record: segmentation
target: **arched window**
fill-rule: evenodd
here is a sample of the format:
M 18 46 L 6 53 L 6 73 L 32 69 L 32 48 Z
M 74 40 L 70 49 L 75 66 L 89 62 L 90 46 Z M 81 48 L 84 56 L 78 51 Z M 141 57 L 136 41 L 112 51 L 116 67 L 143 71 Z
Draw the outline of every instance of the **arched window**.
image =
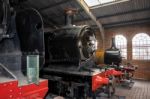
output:
M 116 35 L 115 38 L 116 47 L 119 49 L 120 49 L 122 57 L 125 59 L 127 59 L 127 42 L 126 38 L 122 35 Z
M 132 53 L 133 59 L 140 60 L 150 60 L 150 36 L 145 33 L 141 33 L 137 34 L 133 37 L 132 42 Z

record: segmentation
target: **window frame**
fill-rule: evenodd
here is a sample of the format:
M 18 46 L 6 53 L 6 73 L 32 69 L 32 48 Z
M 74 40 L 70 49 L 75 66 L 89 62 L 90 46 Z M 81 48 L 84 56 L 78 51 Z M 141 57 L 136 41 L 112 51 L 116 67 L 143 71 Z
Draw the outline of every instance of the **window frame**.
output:
M 138 33 L 134 35 L 132 39 L 132 57 L 133 60 L 144 61 L 150 61 L 150 57 L 149 59 L 150 55 L 149 57 L 150 51 L 149 52 L 150 48 L 150 44 L 149 46 L 150 42 L 150 35 L 147 33 Z M 145 37 L 148 39 L 144 40 L 146 42 L 144 47 L 143 45 L 142 47 L 142 42 L 141 44 L 140 39 L 142 38 L 141 35 L 143 34 L 148 37 Z M 135 55 L 136 52 L 133 50 L 138 50 L 138 54 Z M 134 39 L 138 38 L 138 40 L 133 41 Z M 146 50 L 148 51 L 147 54 L 143 54 L 147 51 Z M 135 44 L 134 42 L 136 42 L 137 41 L 139 42 Z M 138 58 L 135 58 L 136 57 Z M 141 58 L 142 57 L 144 58 Z

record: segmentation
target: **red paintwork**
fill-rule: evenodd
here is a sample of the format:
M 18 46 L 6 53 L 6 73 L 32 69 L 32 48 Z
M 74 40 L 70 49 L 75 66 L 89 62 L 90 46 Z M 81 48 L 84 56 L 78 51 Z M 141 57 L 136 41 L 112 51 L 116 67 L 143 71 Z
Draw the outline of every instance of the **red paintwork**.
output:
M 107 70 L 101 74 L 103 77 L 116 76 L 122 76 L 124 74 L 120 71 L 116 71 L 115 69 L 111 69 Z
M 112 76 L 121 76 L 124 74 L 120 71 L 116 71 L 115 69 L 110 69 L 108 70 L 107 70 L 99 74 L 92 77 L 92 91 L 96 91 L 97 89 L 103 87 L 101 86 L 109 84 L 109 78 L 107 77 Z
M 16 80 L 7 82 L 3 83 L 0 83 L 0 99 L 44 99 L 45 96 L 48 90 L 48 82 L 49 81 L 45 80 L 40 81 L 39 85 L 32 84 L 26 85 L 19 87 L 18 86 L 18 81 Z
M 101 76 L 101 73 L 92 77 L 92 91 L 95 91 L 100 88 L 104 85 L 107 85 L 109 83 L 109 79 L 105 77 Z
M 111 70 L 106 70 L 105 75 L 108 76 L 112 75 L 113 76 L 120 76 L 124 74 L 120 71 L 118 71 L 114 69 L 109 69 Z

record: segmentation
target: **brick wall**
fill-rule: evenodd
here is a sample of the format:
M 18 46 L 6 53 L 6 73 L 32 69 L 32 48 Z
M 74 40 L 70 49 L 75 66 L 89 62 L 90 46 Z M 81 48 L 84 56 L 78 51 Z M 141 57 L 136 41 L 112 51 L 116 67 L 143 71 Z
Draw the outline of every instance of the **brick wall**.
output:
M 128 50 L 127 48 L 128 59 L 125 61 L 122 62 L 126 62 L 124 63 L 129 62 L 130 62 L 139 66 L 135 74 L 135 78 L 146 79 L 146 80 L 150 80 L 150 60 L 148 61 L 143 61 L 133 60 L 132 57 L 132 40 L 133 36 L 137 34 L 138 33 L 146 33 L 150 35 L 150 25 L 134 25 L 130 26 L 118 27 L 109 29 L 105 29 L 105 49 L 110 48 L 111 44 L 112 35 L 113 36 L 114 36 L 118 34 L 121 34 L 125 36 L 127 40 L 127 44 Z M 97 34 L 97 38 L 99 43 L 97 44 L 99 44 L 98 47 L 100 50 L 101 46 L 100 34 L 99 32 L 95 33 Z

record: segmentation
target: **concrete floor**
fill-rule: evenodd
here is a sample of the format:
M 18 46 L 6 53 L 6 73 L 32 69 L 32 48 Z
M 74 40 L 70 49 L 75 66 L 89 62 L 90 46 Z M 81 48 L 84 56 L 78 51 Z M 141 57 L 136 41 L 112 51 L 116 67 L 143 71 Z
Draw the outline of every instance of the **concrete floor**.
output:
M 142 81 L 137 80 L 133 81 L 135 82 L 132 88 L 131 89 L 127 88 L 119 87 L 116 89 L 116 95 L 121 96 L 125 96 L 126 98 L 124 99 L 150 99 L 150 82 L 148 81 Z

